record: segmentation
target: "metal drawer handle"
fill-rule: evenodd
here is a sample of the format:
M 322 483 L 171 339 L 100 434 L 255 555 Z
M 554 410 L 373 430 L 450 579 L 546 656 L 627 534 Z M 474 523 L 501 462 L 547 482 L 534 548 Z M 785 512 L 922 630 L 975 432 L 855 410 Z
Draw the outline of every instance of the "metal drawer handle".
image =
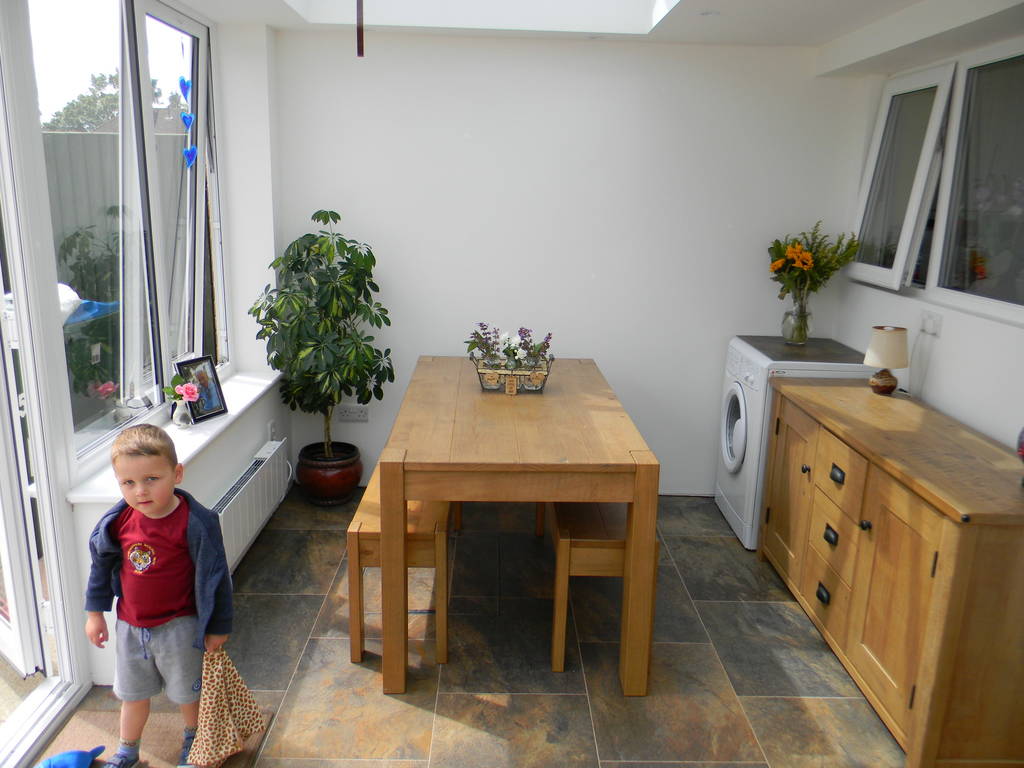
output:
M 871 521 L 867 520 L 861 520 L 859 524 L 860 528 L 865 531 L 872 529 L 872 525 Z
M 823 538 L 830 546 L 837 546 L 839 538 L 838 532 L 826 523 Z
M 811 471 L 811 467 L 810 466 L 806 464 L 802 464 L 801 467 L 801 473 L 805 474 L 810 472 Z
M 844 484 L 845 480 L 845 472 L 835 464 L 833 463 L 831 468 L 830 475 L 829 474 L 831 480 L 840 485 Z
M 827 606 L 830 602 L 830 594 L 828 589 L 820 582 L 819 582 L 817 587 L 816 594 L 817 599 L 823 604 Z

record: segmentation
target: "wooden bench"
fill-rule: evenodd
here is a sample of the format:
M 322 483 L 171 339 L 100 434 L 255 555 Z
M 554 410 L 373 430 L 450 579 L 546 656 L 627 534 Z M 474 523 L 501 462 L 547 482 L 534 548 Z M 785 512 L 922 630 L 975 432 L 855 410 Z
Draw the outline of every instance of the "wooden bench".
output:
M 552 635 L 552 670 L 556 672 L 564 671 L 564 667 L 569 580 L 570 576 L 588 576 L 619 577 L 623 576 L 628 505 L 623 503 L 602 503 L 592 502 L 580 503 L 554 502 L 554 527 L 553 531 L 556 553 L 553 630 Z
M 447 609 L 448 595 L 447 546 L 448 502 L 432 501 L 427 502 L 409 501 L 407 505 L 406 567 L 433 567 L 435 571 L 435 599 L 436 657 L 438 663 L 447 663 Z M 347 532 L 349 596 L 350 653 L 352 662 L 360 662 L 364 651 L 365 637 L 362 568 L 380 566 L 380 491 L 379 468 L 375 468 Z

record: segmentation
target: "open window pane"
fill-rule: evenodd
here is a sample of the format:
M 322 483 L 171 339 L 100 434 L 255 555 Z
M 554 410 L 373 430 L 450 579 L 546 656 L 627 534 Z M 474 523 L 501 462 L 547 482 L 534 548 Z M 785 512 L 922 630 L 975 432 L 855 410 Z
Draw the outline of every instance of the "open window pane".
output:
M 123 403 L 142 394 L 148 385 L 141 354 L 131 356 L 125 333 L 143 336 L 149 307 L 140 275 L 143 265 L 138 186 L 124 160 L 135 148 L 128 89 L 122 81 L 124 66 L 120 4 L 115 0 L 100 0 L 85 4 L 75 0 L 29 0 L 33 50 L 54 242 L 57 255 L 60 307 L 77 445 L 82 448 L 132 416 Z
M 153 88 L 152 120 L 155 156 L 149 163 L 154 182 L 153 214 L 160 240 L 154 243 L 154 256 L 169 291 L 167 341 L 171 359 L 191 355 L 194 351 L 195 239 L 197 219 L 197 195 L 196 170 L 200 166 L 195 140 L 199 127 L 195 122 L 197 111 L 193 106 L 202 97 L 198 75 L 198 41 L 190 34 L 152 15 L 147 15 L 145 26 L 148 69 Z
M 870 173 L 866 175 L 861 196 L 859 234 L 861 248 L 849 271 L 850 277 L 894 289 L 900 287 L 911 253 L 916 257 L 928 211 L 924 197 L 931 195 L 937 182 L 938 170 L 936 150 L 953 70 L 951 65 L 893 79 L 886 86 L 869 157 Z
M 931 88 L 894 96 L 891 103 L 866 212 L 859 236 L 861 247 L 857 257 L 859 262 L 889 269 L 893 267 L 922 146 L 937 88 Z
M 938 287 L 1024 306 L 1024 129 L 1024 55 L 969 69 L 966 76 L 964 103 L 953 176 L 948 228 L 938 280 Z

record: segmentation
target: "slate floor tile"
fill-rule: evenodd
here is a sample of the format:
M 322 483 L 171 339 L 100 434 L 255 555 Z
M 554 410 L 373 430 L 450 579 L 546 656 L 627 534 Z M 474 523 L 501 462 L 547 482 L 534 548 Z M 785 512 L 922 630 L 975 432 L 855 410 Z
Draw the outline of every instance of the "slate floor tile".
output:
M 518 534 L 503 534 L 499 541 L 499 596 L 504 597 L 528 597 L 551 598 L 553 593 L 555 560 L 553 548 L 549 539 L 537 537 L 532 533 Z
M 738 695 L 773 696 L 839 696 L 860 697 L 859 690 L 816 629 L 796 603 L 697 602 L 696 606 Z
M 428 768 L 428 761 L 402 760 L 355 759 L 351 760 L 345 759 L 338 760 L 330 759 L 300 758 L 276 758 L 262 757 L 255 763 L 255 768 Z
M 535 502 L 464 502 L 462 506 L 462 516 L 463 524 L 458 535 L 467 536 L 483 533 L 533 533 L 535 526 Z
M 793 601 L 794 599 L 769 563 L 757 559 L 755 554 L 746 550 L 734 536 L 724 537 L 694 537 L 664 536 L 665 542 L 693 600 Z
M 502 598 L 497 614 L 449 615 L 449 662 L 442 667 L 440 686 L 441 692 L 478 693 L 584 693 L 584 684 L 573 624 L 568 622 L 565 667 L 565 672 L 556 673 L 551 670 L 552 601 L 532 598 Z
M 599 768 L 586 695 L 484 694 L 464 694 L 440 693 L 438 699 L 430 762 L 431 768 L 525 768 L 535 766 L 557 766 L 561 768 Z
M 452 597 L 477 596 L 496 596 L 500 594 L 499 585 L 500 563 L 499 555 L 500 547 L 500 537 L 496 534 L 480 534 L 472 536 L 460 536 L 457 541 L 455 563 L 452 570 L 451 593 Z
M 570 582 L 570 600 L 580 642 L 601 641 L 619 642 L 620 637 L 622 592 L 622 579 L 615 577 L 571 577 Z M 709 642 L 707 634 L 674 566 L 659 566 L 653 636 L 655 642 Z
M 435 606 L 434 601 L 435 569 L 418 567 L 408 569 L 408 597 L 410 637 L 422 638 L 434 635 Z M 349 637 L 348 566 L 346 560 L 338 570 L 330 590 L 325 599 L 312 633 L 313 637 Z M 364 605 L 364 633 L 367 638 L 381 637 L 381 605 L 380 568 L 365 568 L 363 577 Z
M 314 505 L 304 500 L 298 486 L 293 486 L 267 523 L 266 528 L 272 530 L 347 530 L 365 488 L 357 488 L 349 501 L 339 505 L 323 506 Z
M 865 699 L 743 697 L 741 701 L 772 766 L 796 768 L 903 768 L 906 756 Z
M 265 529 L 256 539 L 233 576 L 235 593 L 294 594 L 313 594 L 324 595 L 328 592 L 345 552 L 345 534 L 340 531 L 298 531 Z
M 581 645 L 583 663 L 586 673 L 599 755 L 602 760 L 660 762 L 665 761 L 754 762 L 763 761 L 764 757 L 728 679 L 710 644 L 657 644 L 653 647 L 648 695 L 644 697 L 623 697 L 618 677 L 618 643 L 587 643 Z
M 733 536 L 732 531 L 712 497 L 682 496 L 660 496 L 658 504 L 658 526 L 663 536 Z
M 407 675 L 407 692 L 400 695 L 384 695 L 381 688 L 379 643 L 370 640 L 364 663 L 352 664 L 349 660 L 349 645 L 347 639 L 310 639 L 263 751 L 264 758 L 286 758 L 428 760 L 437 691 L 437 667 L 432 660 L 432 648 L 422 642 L 410 642 L 410 663 Z
M 234 596 L 234 627 L 226 648 L 248 688 L 267 690 L 285 690 L 308 638 L 323 600 L 321 596 L 295 595 L 251 595 Z

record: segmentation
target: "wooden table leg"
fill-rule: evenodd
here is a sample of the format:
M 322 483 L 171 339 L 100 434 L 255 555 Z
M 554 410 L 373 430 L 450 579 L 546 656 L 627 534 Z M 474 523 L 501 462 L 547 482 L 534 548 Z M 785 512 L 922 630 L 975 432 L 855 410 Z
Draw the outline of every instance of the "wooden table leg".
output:
M 408 596 L 407 592 L 406 541 L 407 515 L 404 485 L 404 450 L 385 449 L 379 460 L 381 489 L 381 542 L 382 618 L 383 645 L 382 656 L 383 692 L 387 694 L 404 693 L 406 689 Z
M 647 694 L 653 626 L 657 569 L 656 526 L 659 474 L 659 463 L 651 451 L 633 451 L 636 468 L 634 499 L 629 508 L 624 563 L 619 675 L 624 696 L 642 696 Z

